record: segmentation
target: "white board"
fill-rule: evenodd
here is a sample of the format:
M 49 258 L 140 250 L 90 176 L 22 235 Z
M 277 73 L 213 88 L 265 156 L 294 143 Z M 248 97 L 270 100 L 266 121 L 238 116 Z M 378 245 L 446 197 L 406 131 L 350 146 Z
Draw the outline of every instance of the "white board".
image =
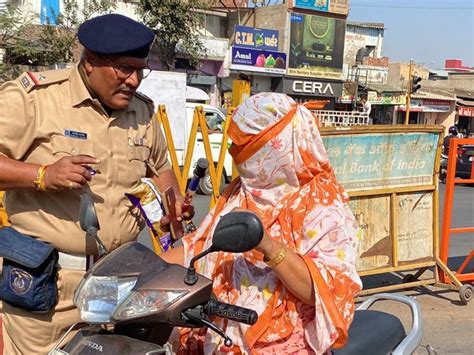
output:
M 149 76 L 142 81 L 138 90 L 153 100 L 155 105 L 155 111 L 157 111 L 159 105 L 165 105 L 175 146 L 177 150 L 183 150 L 187 142 L 185 142 L 185 134 L 188 130 L 186 116 L 186 74 L 173 72 L 159 71 L 152 71 Z

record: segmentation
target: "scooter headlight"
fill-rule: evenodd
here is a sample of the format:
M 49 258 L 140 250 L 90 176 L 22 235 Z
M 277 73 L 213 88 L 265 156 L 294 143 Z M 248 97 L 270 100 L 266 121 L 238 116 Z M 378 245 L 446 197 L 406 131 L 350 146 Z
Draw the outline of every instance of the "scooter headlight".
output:
M 187 294 L 190 291 L 184 290 L 141 290 L 132 292 L 128 298 L 121 304 L 113 314 L 113 318 L 116 320 L 126 320 L 141 317 L 155 313 L 169 306 Z
M 129 296 L 132 289 L 135 285 L 137 281 L 137 277 L 133 277 L 99 276 L 90 276 L 83 281 L 77 290 L 74 299 L 74 304 L 79 308 L 81 319 L 89 323 L 111 323 L 113 318 L 112 316 L 117 309 L 125 299 Z

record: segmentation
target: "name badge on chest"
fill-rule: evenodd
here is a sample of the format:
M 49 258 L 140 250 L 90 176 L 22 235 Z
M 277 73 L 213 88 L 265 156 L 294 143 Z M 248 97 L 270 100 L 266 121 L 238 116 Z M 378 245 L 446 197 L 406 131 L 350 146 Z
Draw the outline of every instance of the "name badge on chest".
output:
M 64 135 L 67 137 L 78 139 L 87 140 L 87 133 L 83 132 L 75 131 L 66 129 L 64 132 Z

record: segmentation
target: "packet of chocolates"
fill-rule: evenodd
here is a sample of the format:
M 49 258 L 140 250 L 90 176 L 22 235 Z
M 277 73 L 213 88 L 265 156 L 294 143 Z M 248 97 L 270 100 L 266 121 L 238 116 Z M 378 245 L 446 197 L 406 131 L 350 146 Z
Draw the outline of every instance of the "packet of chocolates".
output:
M 128 193 L 125 194 L 132 204 L 139 209 L 141 214 L 154 237 L 153 244 L 158 255 L 171 248 L 173 240 L 170 233 L 162 228 L 160 221 L 165 212 L 165 210 L 161 196 L 152 180 L 148 178 L 143 178 L 141 183 L 134 189 Z

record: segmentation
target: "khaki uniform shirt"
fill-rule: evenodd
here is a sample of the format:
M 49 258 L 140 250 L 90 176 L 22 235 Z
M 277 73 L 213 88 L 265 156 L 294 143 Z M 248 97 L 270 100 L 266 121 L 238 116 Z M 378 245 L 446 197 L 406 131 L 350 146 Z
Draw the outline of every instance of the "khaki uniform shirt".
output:
M 9 158 L 29 163 L 42 164 L 52 164 L 62 157 L 80 154 L 90 155 L 101 160 L 100 164 L 93 166 L 101 172 L 93 176 L 89 184 L 95 204 L 100 224 L 99 236 L 109 250 L 134 239 L 144 225 L 138 210 L 134 209 L 124 193 L 130 191 L 150 171 L 149 166 L 160 172 L 170 169 L 167 154 L 166 142 L 153 114 L 153 105 L 150 99 L 135 93 L 127 109 L 112 111 L 110 118 L 97 99 L 91 98 L 77 67 L 67 69 L 23 74 L 16 80 L 4 83 L 0 90 L 0 153 Z M 84 190 L 65 190 L 58 192 L 44 192 L 28 189 L 6 191 L 5 206 L 13 227 L 20 232 L 51 243 L 60 251 L 76 255 L 97 254 L 96 242 L 91 238 L 86 240 L 85 232 L 81 230 L 78 220 L 80 197 Z

